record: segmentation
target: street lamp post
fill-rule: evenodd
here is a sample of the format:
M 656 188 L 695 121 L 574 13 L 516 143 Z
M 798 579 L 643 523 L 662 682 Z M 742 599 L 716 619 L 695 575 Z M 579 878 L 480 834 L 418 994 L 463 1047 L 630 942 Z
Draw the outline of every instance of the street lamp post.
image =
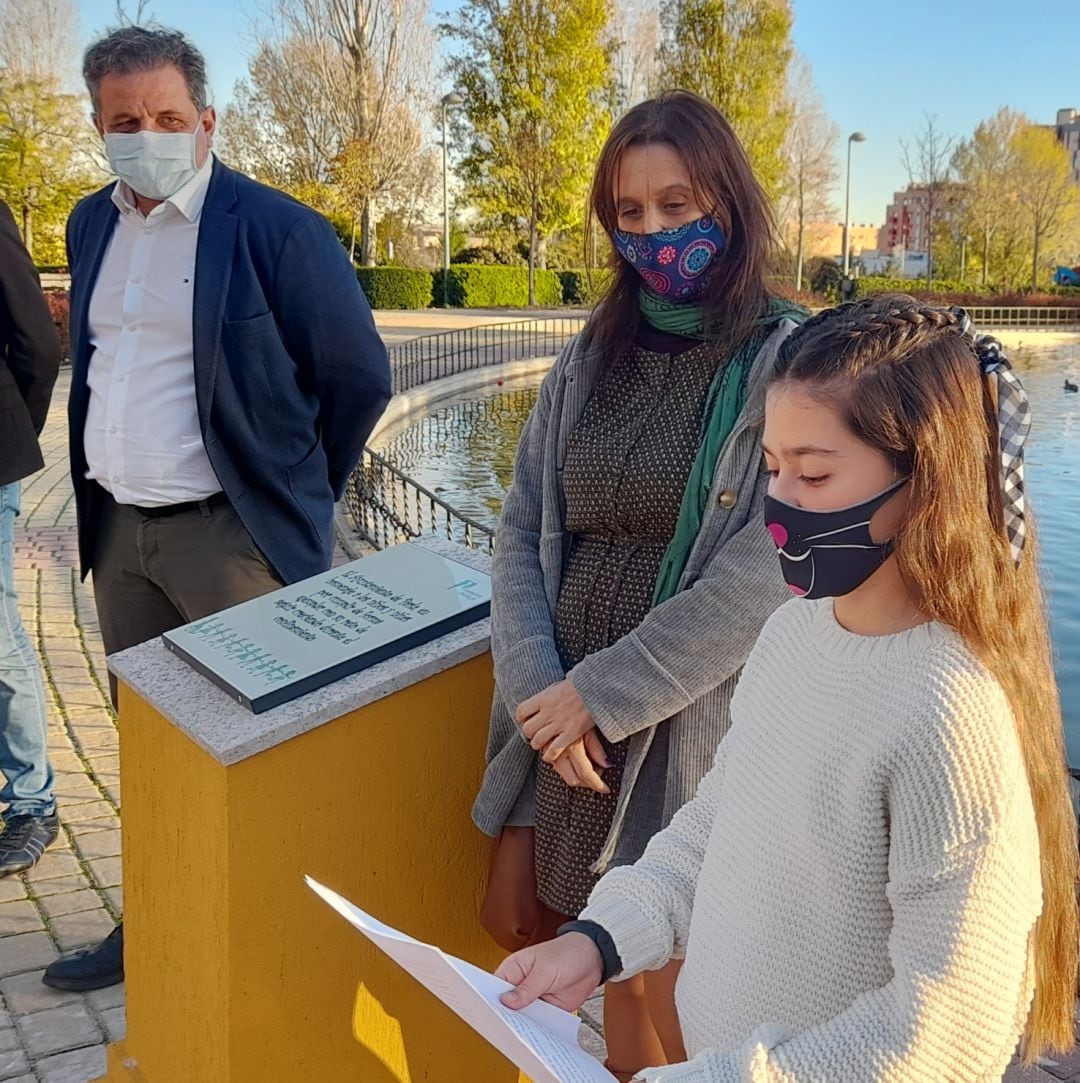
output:
M 442 137 L 443 223 L 444 227 L 443 250 L 443 303 L 445 307 L 448 302 L 448 286 L 450 263 L 450 228 L 448 206 L 448 108 L 464 104 L 464 98 L 456 92 L 450 92 L 441 98 Z
M 866 140 L 866 136 L 860 132 L 855 132 L 849 135 L 847 143 L 847 162 L 845 208 L 843 247 L 843 273 L 846 278 L 849 274 L 850 260 L 850 203 L 851 181 L 851 147 L 853 142 L 862 142 Z

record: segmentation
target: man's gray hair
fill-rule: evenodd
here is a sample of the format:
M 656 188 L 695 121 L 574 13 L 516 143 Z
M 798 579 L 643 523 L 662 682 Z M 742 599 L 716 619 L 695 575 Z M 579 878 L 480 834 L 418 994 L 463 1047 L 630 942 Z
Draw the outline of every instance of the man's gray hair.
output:
M 102 78 L 109 74 L 122 75 L 155 70 L 162 67 L 175 66 L 184 76 L 192 102 L 201 113 L 207 106 L 206 68 L 203 56 L 178 30 L 125 26 L 114 30 L 87 49 L 83 61 L 83 76 L 96 114 L 99 110 L 99 88 Z

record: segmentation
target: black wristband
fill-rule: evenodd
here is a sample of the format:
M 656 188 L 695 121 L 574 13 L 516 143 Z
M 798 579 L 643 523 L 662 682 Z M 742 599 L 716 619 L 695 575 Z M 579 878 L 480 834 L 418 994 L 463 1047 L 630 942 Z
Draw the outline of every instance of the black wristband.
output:
M 618 976 L 623 971 L 623 964 L 610 934 L 598 923 L 586 920 L 575 920 L 562 924 L 557 930 L 557 937 L 574 931 L 586 936 L 596 945 L 601 957 L 601 984 L 605 983 L 611 978 Z

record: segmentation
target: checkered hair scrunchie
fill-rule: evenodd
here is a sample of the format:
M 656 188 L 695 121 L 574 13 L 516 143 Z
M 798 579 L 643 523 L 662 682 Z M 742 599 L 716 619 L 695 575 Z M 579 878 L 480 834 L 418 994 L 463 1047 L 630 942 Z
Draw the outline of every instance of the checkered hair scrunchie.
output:
M 1025 542 L 1024 445 L 1031 428 L 1031 409 L 1027 395 L 1000 343 L 990 335 L 975 333 L 970 317 L 963 308 L 953 307 L 960 333 L 973 344 L 983 375 L 994 375 L 997 380 L 998 402 L 998 417 L 1005 526 L 1014 561 L 1019 565 Z

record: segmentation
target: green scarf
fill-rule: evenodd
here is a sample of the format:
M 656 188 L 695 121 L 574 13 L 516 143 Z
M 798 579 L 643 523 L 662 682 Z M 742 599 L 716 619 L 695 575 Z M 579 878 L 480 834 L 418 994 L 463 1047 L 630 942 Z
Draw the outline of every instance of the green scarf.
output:
M 642 287 L 639 291 L 639 308 L 646 320 L 657 330 L 686 337 L 703 339 L 707 337 L 704 328 L 704 311 L 702 305 L 684 304 L 675 304 Z
M 704 410 L 700 444 L 684 493 L 674 534 L 664 555 L 653 595 L 654 607 L 675 595 L 708 506 L 713 478 L 722 449 L 740 417 L 745 403 L 749 375 L 758 352 L 779 321 L 786 318 L 800 324 L 809 316 L 805 309 L 773 297 L 766 313 L 758 320 L 754 329 L 715 375 L 709 389 Z M 697 306 L 673 306 L 641 290 L 641 309 L 647 320 L 659 329 L 692 337 L 705 338 L 701 308 Z M 663 326 L 655 322 L 654 313 L 661 304 L 664 310 L 660 316 Z M 669 308 L 686 310 L 685 317 L 667 312 Z

